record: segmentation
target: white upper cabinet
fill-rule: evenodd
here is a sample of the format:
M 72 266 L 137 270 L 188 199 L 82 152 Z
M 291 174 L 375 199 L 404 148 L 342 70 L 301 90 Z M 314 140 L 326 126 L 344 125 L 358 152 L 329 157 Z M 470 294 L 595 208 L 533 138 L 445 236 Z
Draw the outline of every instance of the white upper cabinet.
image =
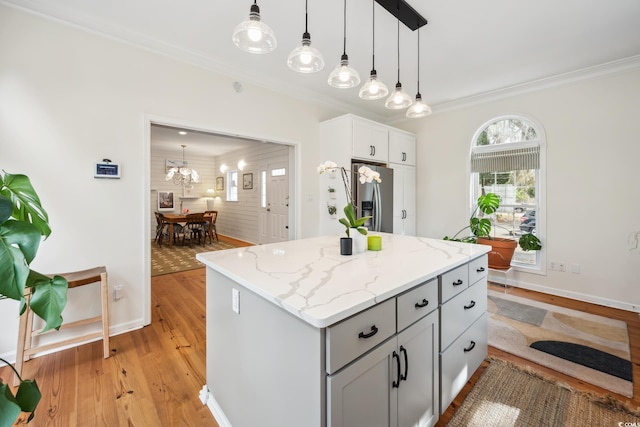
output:
M 414 135 L 398 131 L 393 130 L 389 132 L 389 162 L 394 163 L 415 166 L 416 162 L 416 139 Z
M 352 123 L 353 139 L 353 158 L 386 163 L 389 157 L 389 147 L 388 143 L 389 133 L 388 127 L 371 122 L 354 118 Z

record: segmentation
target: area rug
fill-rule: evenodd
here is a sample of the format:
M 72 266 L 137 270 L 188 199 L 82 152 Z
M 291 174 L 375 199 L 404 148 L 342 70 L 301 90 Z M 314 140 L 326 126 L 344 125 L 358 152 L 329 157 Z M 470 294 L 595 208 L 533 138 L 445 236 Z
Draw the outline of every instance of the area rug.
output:
M 548 426 L 553 427 L 561 426 L 566 427 L 640 425 L 640 414 L 636 408 L 626 408 L 621 402 L 572 390 L 540 375 L 520 368 L 510 363 L 497 359 L 490 359 L 489 365 L 482 374 L 473 388 L 447 426 L 482 427 Z
M 629 397 L 633 397 L 632 370 L 627 327 L 625 322 L 535 301 L 516 296 L 489 290 L 488 295 L 489 327 L 489 345 L 616 393 Z
M 183 271 L 191 270 L 204 267 L 204 264 L 196 260 L 195 255 L 198 253 L 236 248 L 237 246 L 226 241 L 216 241 L 203 245 L 182 246 L 178 245 L 170 246 L 167 245 L 159 246 L 154 242 L 151 243 L 151 275 L 155 276 Z

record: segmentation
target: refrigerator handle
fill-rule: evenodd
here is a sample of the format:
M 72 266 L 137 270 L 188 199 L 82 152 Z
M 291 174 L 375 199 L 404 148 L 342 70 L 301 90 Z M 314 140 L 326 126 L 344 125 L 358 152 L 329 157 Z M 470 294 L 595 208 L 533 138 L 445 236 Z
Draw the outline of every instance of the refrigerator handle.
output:
M 382 219 L 382 211 L 381 194 L 378 185 L 374 184 L 373 190 L 374 196 L 374 231 L 380 231 L 381 227 Z

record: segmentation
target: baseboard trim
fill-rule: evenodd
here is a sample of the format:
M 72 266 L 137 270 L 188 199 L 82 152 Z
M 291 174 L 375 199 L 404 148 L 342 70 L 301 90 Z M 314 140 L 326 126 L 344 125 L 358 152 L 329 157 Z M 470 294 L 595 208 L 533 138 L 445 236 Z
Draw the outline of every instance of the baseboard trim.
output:
M 507 279 L 505 274 L 493 274 L 490 272 L 488 276 L 488 280 L 502 285 L 507 285 L 556 296 L 599 305 L 612 308 L 638 313 L 640 314 L 640 306 L 626 302 L 614 300 L 576 292 L 559 290 L 555 288 L 529 283 L 511 279 Z
M 220 427 L 232 427 L 230 422 L 217 402 L 209 390 L 206 404 L 209 409 Z
M 144 327 L 142 319 L 137 319 L 133 321 L 116 325 L 110 326 L 109 333 L 110 338 L 122 334 Z M 53 349 L 37 353 L 31 357 L 35 358 L 46 355 L 51 354 L 71 348 L 102 340 L 101 336 L 77 343 L 70 344 L 66 346 Z M 14 364 L 16 360 L 16 351 L 12 351 L 0 355 L 4 359 L 10 363 Z M 81 335 L 86 333 L 85 330 L 77 333 Z M 73 338 L 73 336 L 71 335 L 65 338 Z

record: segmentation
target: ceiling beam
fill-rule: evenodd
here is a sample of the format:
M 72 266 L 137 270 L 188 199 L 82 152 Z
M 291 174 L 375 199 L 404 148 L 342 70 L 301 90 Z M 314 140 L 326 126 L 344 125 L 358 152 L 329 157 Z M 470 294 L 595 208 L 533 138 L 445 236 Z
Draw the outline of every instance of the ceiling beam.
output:
M 404 0 L 374 0 L 413 31 L 427 24 L 427 20 L 416 11 Z

